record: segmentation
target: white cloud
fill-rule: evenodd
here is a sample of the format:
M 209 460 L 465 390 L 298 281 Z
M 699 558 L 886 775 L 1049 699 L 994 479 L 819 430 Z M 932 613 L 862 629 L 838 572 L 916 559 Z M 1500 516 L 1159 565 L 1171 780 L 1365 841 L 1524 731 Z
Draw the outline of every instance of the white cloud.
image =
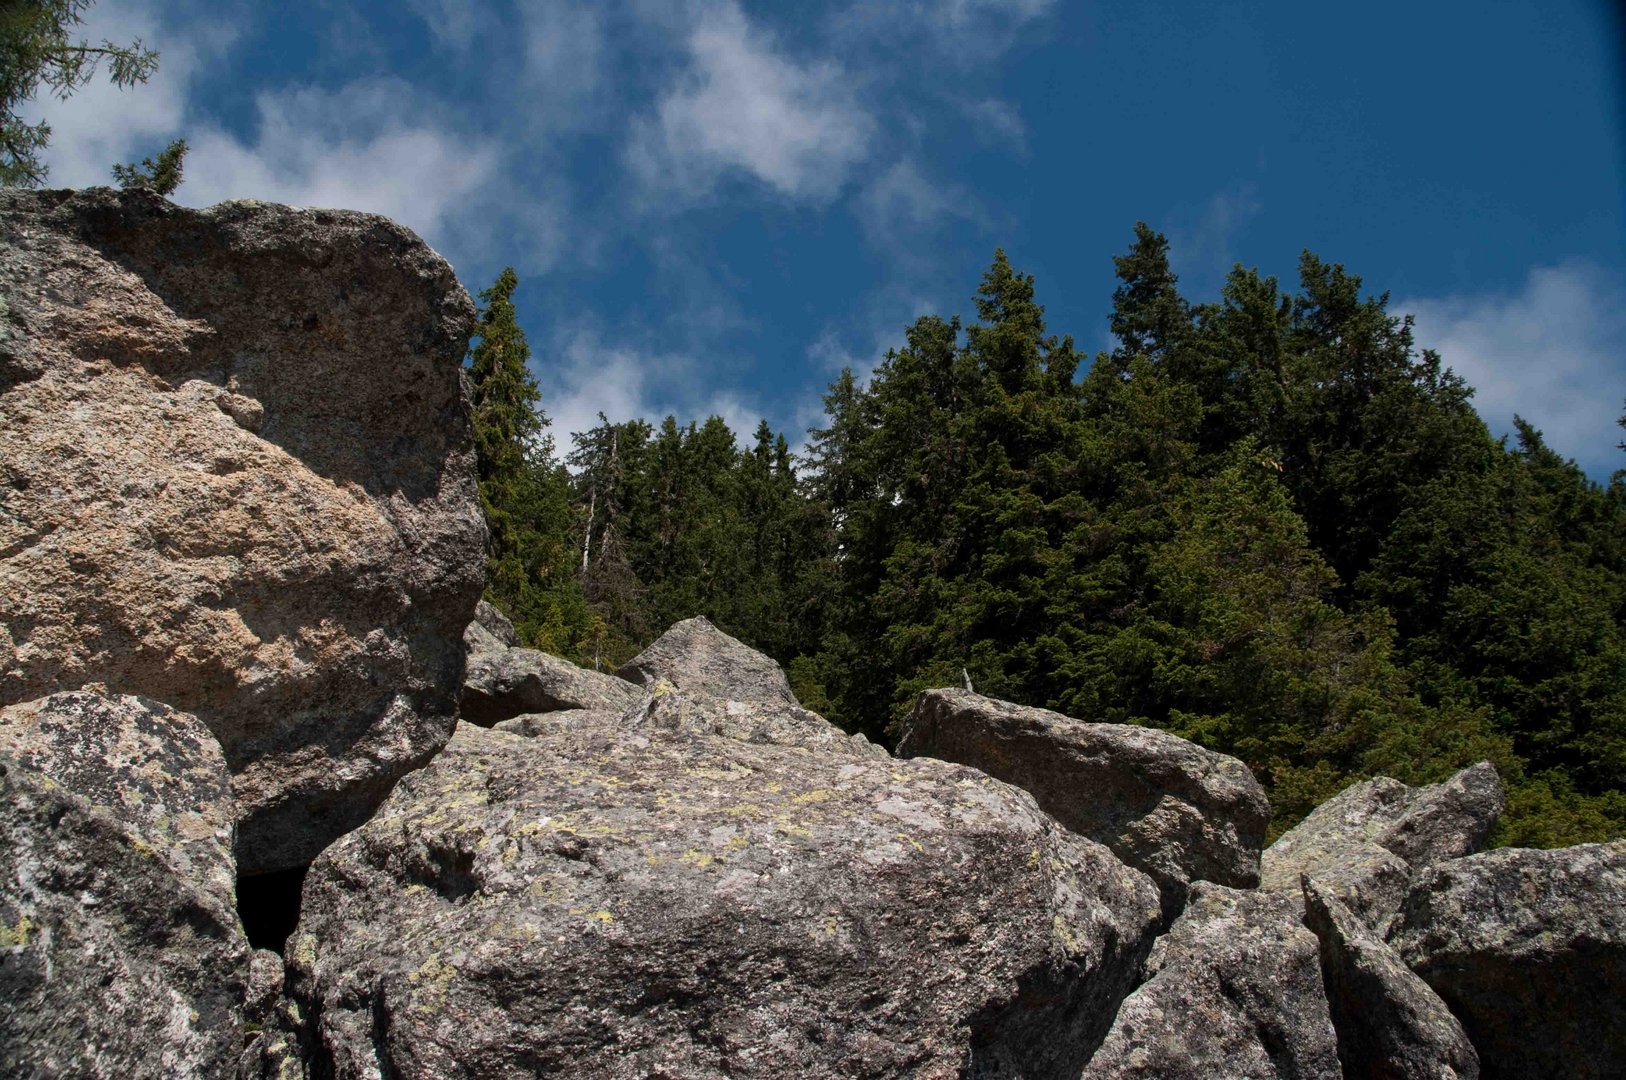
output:
M 700 198 L 728 172 L 744 172 L 788 198 L 823 204 L 836 195 L 854 167 L 867 154 L 874 122 L 859 104 L 847 74 L 833 61 L 799 63 L 776 49 L 769 35 L 750 25 L 735 1 L 727 0 L 709 5 L 688 37 L 689 67 L 658 100 L 654 115 L 636 121 L 627 153 L 628 166 L 651 188 Z
M 489 141 L 457 132 L 449 119 L 437 126 L 428 119 L 435 111 L 406 85 L 394 79 L 358 81 L 332 92 L 310 88 L 261 94 L 256 100 L 260 126 L 250 142 L 213 127 L 190 136 L 185 183 L 176 197 L 191 205 L 207 205 L 229 198 L 256 198 L 296 205 L 332 207 L 381 213 L 415 230 L 437 246 L 451 239 L 449 227 L 473 194 L 493 177 L 500 157 Z
M 1444 362 L 1476 389 L 1474 404 L 1494 434 L 1509 433 L 1515 413 L 1543 431 L 1550 448 L 1577 461 L 1591 476 L 1600 480 L 1625 463 L 1615 445 L 1622 436 L 1615 423 L 1626 397 L 1626 284 L 1588 261 L 1570 260 L 1531 270 L 1519 290 L 1491 295 L 1463 295 L 1392 302 L 1390 311 L 1415 314 L 1418 345 L 1438 350 Z
M 139 39 L 149 47 L 161 46 L 158 71 L 147 81 L 122 90 L 111 83 L 105 69 L 64 101 L 42 95 L 33 107 L 20 110 L 30 123 L 37 114 L 52 127 L 51 143 L 42 158 L 49 168 L 48 186 L 79 187 L 112 184 L 111 166 L 156 156 L 172 140 L 181 136 L 190 85 L 203 66 L 223 53 L 236 34 L 228 23 L 203 19 L 190 21 L 184 33 L 164 29 L 150 4 L 114 1 L 92 7 L 74 38 L 94 42 L 109 40 L 124 46 Z

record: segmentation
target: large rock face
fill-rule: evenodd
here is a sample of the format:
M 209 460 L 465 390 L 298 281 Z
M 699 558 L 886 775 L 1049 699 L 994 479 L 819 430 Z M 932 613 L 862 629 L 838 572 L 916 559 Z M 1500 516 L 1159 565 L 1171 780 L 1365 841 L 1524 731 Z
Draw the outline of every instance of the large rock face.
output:
M 194 717 L 141 698 L 66 693 L 0 710 L 0 907 L 0 1073 L 7 1076 L 208 1077 L 228 1076 L 240 1050 L 250 952 L 234 911 L 230 853 L 234 813 L 225 763 L 209 730 Z
M 581 668 L 550 654 L 517 646 L 517 637 L 510 621 L 486 601 L 480 601 L 475 618 L 466 629 L 467 664 L 462 699 L 462 719 L 487 727 L 524 715 L 569 710 L 593 710 L 623 712 L 642 702 L 646 695 L 641 688 L 618 677 Z
M 241 811 L 238 854 L 248 872 L 298 865 L 366 816 L 397 779 L 445 744 L 455 719 L 463 663 L 461 637 L 481 588 L 483 527 L 475 494 L 469 416 L 459 371 L 474 311 L 448 265 L 406 230 L 375 216 L 234 202 L 201 212 L 178 208 L 149 193 L 0 191 L 0 533 L 0 705 L 97 683 L 196 713 L 221 740 Z
M 337 1076 L 470 1077 L 555 1074 L 588 1077 L 980 1076 L 1076 1077 L 1135 976 L 1159 917 L 1155 887 L 1100 846 L 1061 830 L 1022 793 L 972 770 L 939 762 L 862 758 L 697 734 L 669 734 L 592 723 L 532 738 L 465 726 L 431 766 L 404 779 L 371 823 L 334 844 L 310 869 L 301 923 L 290 943 L 294 989 L 305 1015 L 315 1017 L 319 1067 Z
M 1461 1021 L 1481 1058 L 1483 1075 L 1489 1078 L 1565 1077 L 1586 1080 L 1626 1076 L 1626 841 L 1553 850 L 1502 849 L 1443 863 L 1421 876 L 1397 921 L 1390 942 L 1411 967 L 1439 994 Z
M 1200 879 L 1243 888 L 1256 885 L 1269 808 L 1265 793 L 1244 763 L 1152 728 L 1081 722 L 1047 710 L 1020 706 L 952 688 L 923 693 L 905 721 L 899 756 L 929 756 L 972 766 L 1033 793 L 1039 805 L 1072 830 L 1107 845 L 1125 861 L 1151 874 L 1164 890 L 1172 913 L 1184 896 L 1186 883 Z
M 1199 882 L 1192 888 L 1188 906 L 1153 950 L 1147 965 L 1149 979 L 1124 1002 L 1102 1047 L 1083 1074 L 1085 1080 L 1253 1078 L 1291 1080 L 1341 1080 L 1337 1044 L 1322 983 L 1316 937 L 1300 924 L 1295 906 L 1283 898 Z
M 1307 874 L 1336 895 L 1362 921 L 1381 936 L 1408 893 L 1415 876 L 1433 864 L 1479 851 L 1487 842 L 1505 805 L 1504 789 L 1493 765 L 1483 761 L 1438 784 L 1415 789 L 1385 776 L 1355 784 L 1322 805 L 1268 848 L 1262 858 L 1261 888 L 1298 897 L 1301 877 Z

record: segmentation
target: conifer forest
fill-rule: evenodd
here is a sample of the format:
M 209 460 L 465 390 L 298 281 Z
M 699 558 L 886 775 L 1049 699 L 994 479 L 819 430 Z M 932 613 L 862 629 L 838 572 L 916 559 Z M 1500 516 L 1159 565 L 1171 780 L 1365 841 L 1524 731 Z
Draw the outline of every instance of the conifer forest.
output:
M 1342 267 L 1304 253 L 1292 284 L 1237 266 L 1216 298 L 1182 296 L 1163 237 L 1140 225 L 1117 264 L 1110 322 L 1117 348 L 1091 357 L 1045 321 L 1040 286 L 998 253 L 975 290 L 975 317 L 924 315 L 869 376 L 845 370 L 824 395 L 825 419 L 797 456 L 804 432 L 732 432 L 721 418 L 606 419 L 574 441 L 550 430 L 513 304 L 513 271 L 481 294 L 481 322 L 471 358 L 481 496 L 489 527 L 487 597 L 512 616 L 527 644 L 609 671 L 677 620 L 699 614 L 781 662 L 804 705 L 883 742 L 920 689 L 952 685 L 1094 721 L 1157 726 L 1243 759 L 1271 792 L 1274 835 L 1355 779 L 1380 774 L 1421 785 L 1488 757 L 1511 791 L 1499 842 L 1544 847 L 1607 839 L 1626 833 L 1626 475 L 1598 485 L 1521 421 L 1513 439 L 1492 437 L 1447 358 L 1414 347 L 1409 320 Z

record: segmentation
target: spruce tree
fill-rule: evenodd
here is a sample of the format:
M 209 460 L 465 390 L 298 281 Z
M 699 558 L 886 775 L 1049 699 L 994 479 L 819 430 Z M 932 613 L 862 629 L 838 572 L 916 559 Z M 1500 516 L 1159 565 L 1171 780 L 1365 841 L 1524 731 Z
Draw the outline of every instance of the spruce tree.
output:
M 590 619 L 575 576 L 569 572 L 571 520 L 567 475 L 553 458 L 547 418 L 540 410 L 540 393 L 526 365 L 531 354 L 512 301 L 518 276 L 508 267 L 492 287 L 481 292 L 482 307 L 470 365 L 479 493 L 488 528 L 486 597 L 507 613 L 526 644 L 574 656 Z

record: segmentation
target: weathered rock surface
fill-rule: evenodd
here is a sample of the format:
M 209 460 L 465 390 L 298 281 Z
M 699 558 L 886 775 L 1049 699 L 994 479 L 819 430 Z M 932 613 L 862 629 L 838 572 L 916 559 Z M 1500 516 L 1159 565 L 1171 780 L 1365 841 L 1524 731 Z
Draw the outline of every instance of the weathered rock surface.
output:
M 217 741 L 197 718 L 153 701 L 132 696 L 109 697 L 87 691 L 61 693 L 0 709 L 0 755 L 46 776 L 61 787 L 108 811 L 188 882 L 213 895 L 228 909 L 235 904 L 235 867 L 232 857 L 236 812 L 225 764 Z
M 702 691 L 713 696 L 745 703 L 800 707 L 784 672 L 774 660 L 717 629 L 703 616 L 677 622 L 645 650 L 620 668 L 618 675 L 651 691 L 661 681 L 679 690 Z
M 1317 938 L 1299 923 L 1297 907 L 1283 897 L 1236 890 L 1204 882 L 1193 885 L 1186 909 L 1156 945 L 1147 963 L 1148 980 L 1124 1002 L 1104 1043 L 1083 1074 L 1085 1080 L 1138 1077 L 1184 1080 L 1295 1078 L 1339 1079 L 1341 1075 L 1335 1036 L 1322 983 Z
M 558 657 L 531 649 L 514 646 L 517 639 L 510 621 L 487 602 L 480 601 L 476 619 L 466 628 L 467 661 L 461 706 L 462 718 L 485 728 L 519 716 L 567 710 L 594 710 L 620 713 L 641 703 L 647 695 L 640 687 L 615 676 L 580 668 Z
M 1320 940 L 1320 961 L 1345 1078 L 1380 1077 L 1395 1080 L 1470 1080 L 1479 1076 L 1479 1059 L 1461 1025 L 1441 999 L 1331 893 L 1306 876 L 1303 881 L 1306 925 Z
M 1207 880 L 1231 886 L 1251 887 L 1258 883 L 1259 859 L 1269 813 L 1265 792 L 1243 763 L 1162 731 L 1134 726 L 1085 723 L 1048 710 L 1019 706 L 954 688 L 922 693 L 905 722 L 899 756 L 928 756 L 972 766 L 1033 793 L 1039 805 L 1071 830 L 1107 845 L 1123 860 L 1151 874 L 1163 890 L 1172 915 L 1191 880 Z
M 583 725 L 598 724 L 612 724 L 620 722 L 624 714 L 614 711 L 595 709 L 569 709 L 546 713 L 524 714 L 492 725 L 494 730 L 530 737 L 541 735 L 567 733 Z
M 1260 888 L 1296 897 L 1300 894 L 1300 877 L 1307 874 L 1333 893 L 1363 922 L 1382 936 L 1395 912 L 1405 900 L 1415 875 L 1430 865 L 1483 849 L 1505 805 L 1504 789 L 1493 765 L 1483 761 L 1438 784 L 1416 789 L 1384 776 L 1353 785 L 1321 806 L 1270 846 L 1262 857 Z
M 242 1045 L 243 1002 L 251 952 L 234 912 L 230 861 L 232 812 L 227 767 L 209 730 L 196 718 L 149 701 L 72 692 L 0 711 L 0 910 L 0 1074 L 8 1076 L 215 1077 L 229 1074 Z
M 177 207 L 147 192 L 0 190 L 0 291 L 8 308 L 0 335 L 0 705 L 97 683 L 195 713 L 222 743 L 240 808 L 238 858 L 251 873 L 296 865 L 363 820 L 398 777 L 427 760 L 451 734 L 462 680 L 462 638 L 483 581 L 482 523 L 475 490 L 469 416 L 460 370 L 474 310 L 448 265 L 408 231 L 376 216 L 234 201 L 203 212 Z
M 939 762 L 857 758 L 703 735 L 674 736 L 604 724 L 528 739 L 465 725 L 431 766 L 404 779 L 372 822 L 334 844 L 310 869 L 301 924 L 289 944 L 294 988 L 333 1076 L 441 1077 L 564 1074 L 583 1077 L 1076 1075 L 1139 966 L 1159 916 L 1154 885 L 1099 846 L 1059 828 L 1022 793 L 972 770 Z
M 1584 1079 L 1626 1076 L 1626 840 L 1554 850 L 1501 849 L 1439 864 L 1421 876 L 1398 918 L 1390 940 L 1397 952 L 1444 1000 L 1461 1021 L 1480 1056 L 1483 1075 L 1489 1078 L 1567 1077 Z
M 817 714 L 798 706 L 776 701 L 725 699 L 694 689 L 679 690 L 662 680 L 655 684 L 652 691 L 622 718 L 626 726 L 667 732 L 721 736 L 755 743 L 794 746 L 842 755 L 889 757 L 884 749 L 859 735 L 849 735 Z

